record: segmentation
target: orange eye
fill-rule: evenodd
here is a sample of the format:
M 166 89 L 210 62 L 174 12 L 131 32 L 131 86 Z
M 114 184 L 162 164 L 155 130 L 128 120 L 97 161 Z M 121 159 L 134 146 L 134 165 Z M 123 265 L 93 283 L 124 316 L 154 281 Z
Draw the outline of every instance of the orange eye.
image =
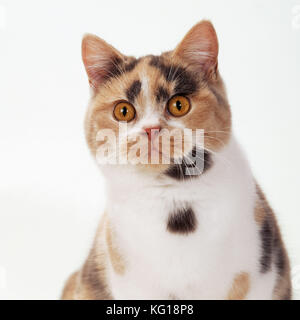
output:
M 115 106 L 113 114 L 118 121 L 123 121 L 128 122 L 134 119 L 136 112 L 135 108 L 129 103 L 127 102 L 120 102 Z
M 190 103 L 188 99 L 186 97 L 182 96 L 173 96 L 168 102 L 167 106 L 168 110 L 171 114 L 172 115 L 176 117 L 180 117 L 186 114 L 190 109 Z

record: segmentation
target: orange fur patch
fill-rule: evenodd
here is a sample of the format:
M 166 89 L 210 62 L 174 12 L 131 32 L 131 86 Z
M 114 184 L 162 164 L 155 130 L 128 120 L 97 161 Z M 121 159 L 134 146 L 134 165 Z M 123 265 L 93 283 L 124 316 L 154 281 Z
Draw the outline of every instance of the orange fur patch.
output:
M 125 272 L 125 263 L 123 258 L 119 251 L 119 248 L 116 246 L 114 233 L 110 225 L 108 220 L 107 219 L 106 230 L 106 238 L 108 250 L 109 255 L 111 263 L 115 272 L 120 275 L 123 275 Z
M 249 291 L 250 287 L 250 279 L 249 274 L 245 272 L 240 272 L 242 273 L 237 274 L 234 279 L 230 290 L 227 297 L 228 300 L 244 300 L 246 297 Z
M 262 225 L 263 221 L 264 221 L 265 215 L 266 214 L 265 211 L 264 207 L 259 199 L 258 201 L 257 199 L 254 215 L 255 220 L 258 225 Z
M 78 272 L 76 272 L 72 274 L 67 281 L 63 290 L 62 296 L 62 300 L 74 300 L 77 295 L 78 285 Z
M 266 207 L 268 207 L 268 204 L 264 195 L 259 185 L 257 183 L 256 188 L 256 195 L 257 193 L 256 205 L 254 213 L 254 217 L 256 222 L 259 226 L 261 226 L 265 218 L 266 214 Z

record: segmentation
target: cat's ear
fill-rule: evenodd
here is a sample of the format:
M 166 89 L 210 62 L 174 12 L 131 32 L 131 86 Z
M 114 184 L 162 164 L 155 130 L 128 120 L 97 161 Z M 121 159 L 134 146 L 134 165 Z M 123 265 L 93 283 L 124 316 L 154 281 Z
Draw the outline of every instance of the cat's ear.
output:
M 90 86 L 94 89 L 96 89 L 112 74 L 114 69 L 118 68 L 118 64 L 124 59 L 124 56 L 117 50 L 100 38 L 92 34 L 88 34 L 83 37 L 82 44 L 82 57 L 83 61 L 89 80 Z
M 196 71 L 200 71 L 205 72 L 206 76 L 211 76 L 216 74 L 217 67 L 218 49 L 218 41 L 216 33 L 214 28 L 211 22 L 204 20 L 195 25 L 186 35 L 173 52 L 173 54 L 183 60 L 192 68 Z

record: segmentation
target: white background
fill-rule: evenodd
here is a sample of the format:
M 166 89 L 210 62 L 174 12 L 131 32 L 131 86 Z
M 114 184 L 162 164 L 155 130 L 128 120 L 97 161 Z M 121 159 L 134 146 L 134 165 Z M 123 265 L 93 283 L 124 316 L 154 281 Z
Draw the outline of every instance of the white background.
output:
M 83 119 L 89 95 L 87 80 L 81 60 L 80 48 L 82 35 L 86 32 L 96 33 L 126 54 L 138 56 L 172 49 L 193 24 L 204 18 L 212 19 L 218 33 L 220 45 L 219 68 L 226 82 L 232 108 L 235 131 L 249 158 L 255 175 L 265 191 L 278 216 L 291 259 L 294 273 L 295 297 L 300 297 L 300 167 L 299 136 L 300 82 L 300 0 L 219 1 L 205 0 L 98 1 L 32 1 L 0 0 L 0 298 L 55 299 L 59 297 L 64 281 L 70 273 L 81 265 L 91 244 L 100 215 L 105 205 L 105 192 L 103 180 L 92 160 L 84 140 Z

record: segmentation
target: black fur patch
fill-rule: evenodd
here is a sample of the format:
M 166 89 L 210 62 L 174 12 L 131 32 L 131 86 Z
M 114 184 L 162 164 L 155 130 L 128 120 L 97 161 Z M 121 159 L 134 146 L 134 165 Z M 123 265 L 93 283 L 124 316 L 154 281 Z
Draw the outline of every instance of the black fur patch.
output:
M 270 207 L 269 206 L 265 197 L 259 186 L 257 184 L 256 191 L 261 203 L 264 207 L 265 212 L 265 216 L 260 232 L 261 244 L 261 248 L 260 269 L 261 273 L 267 273 L 271 268 L 272 263 L 274 263 L 278 273 L 281 277 L 285 274 L 287 267 L 287 258 L 281 238 L 280 231 L 278 227 L 274 216 Z
M 168 100 L 169 96 L 170 96 L 168 90 L 161 86 L 159 86 L 156 93 L 156 98 L 157 102 L 162 102 Z
M 274 231 L 274 245 L 275 265 L 277 269 L 279 275 L 282 276 L 285 274 L 287 267 L 287 258 L 280 235 L 280 231 L 279 231 L 278 227 L 274 226 L 276 227 Z
M 269 271 L 271 267 L 272 260 L 273 246 L 273 226 L 270 219 L 266 217 L 263 223 L 262 228 L 260 232 L 262 251 L 260 262 L 261 270 L 260 268 L 261 273 L 265 273 Z
M 139 63 L 140 59 L 132 58 L 132 60 L 128 62 L 126 62 L 123 68 L 123 69 L 125 72 L 129 72 L 133 70 L 136 66 Z
M 168 65 L 163 61 L 161 57 L 153 56 L 150 61 L 149 65 L 158 68 L 164 77 L 166 81 L 171 82 L 175 81 L 175 94 L 181 93 L 187 95 L 192 94 L 198 90 L 198 83 L 196 75 L 190 72 L 184 68 L 180 66 L 176 65 Z
M 139 94 L 141 90 L 141 82 L 139 80 L 135 80 L 129 88 L 127 89 L 126 94 L 127 97 L 130 102 L 134 102 L 135 99 Z
M 175 211 L 170 214 L 167 224 L 167 230 L 173 233 L 187 234 L 191 232 L 195 231 L 197 223 L 195 215 L 191 207 L 186 207 L 188 208 L 182 208 Z
M 276 250 L 275 263 L 276 268 L 277 268 L 279 274 L 282 276 L 284 275 L 286 268 L 286 260 L 285 253 L 281 245 L 279 244 Z
M 165 172 L 166 175 L 177 180 L 184 180 L 192 178 L 196 178 L 207 171 L 211 166 L 212 164 L 210 153 L 205 150 L 204 149 L 203 156 L 205 158 L 197 158 L 197 162 L 195 158 L 197 156 L 196 149 L 195 147 L 191 152 L 191 156 L 195 159 L 193 163 L 191 163 L 187 160 L 183 161 L 179 164 L 172 164 Z

